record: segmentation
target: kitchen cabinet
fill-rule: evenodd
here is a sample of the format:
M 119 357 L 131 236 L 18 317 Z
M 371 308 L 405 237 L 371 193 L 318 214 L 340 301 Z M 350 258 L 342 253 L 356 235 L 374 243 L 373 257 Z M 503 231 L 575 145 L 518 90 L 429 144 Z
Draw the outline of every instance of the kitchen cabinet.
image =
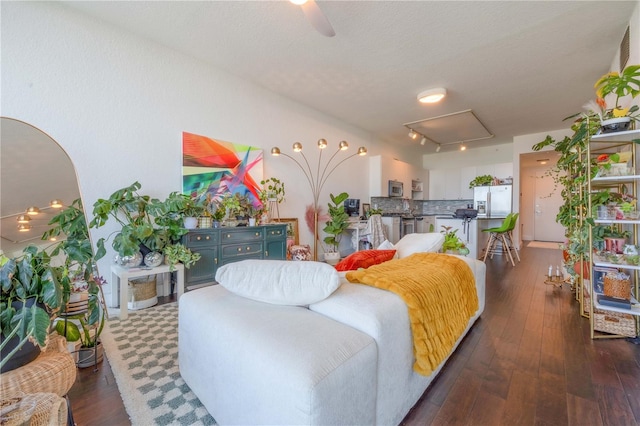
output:
M 490 165 L 472 166 L 459 168 L 430 170 L 428 178 L 428 199 L 433 200 L 448 200 L 473 199 L 473 189 L 469 188 L 469 184 L 475 177 L 488 174 L 495 177 L 505 178 L 513 175 L 513 167 L 512 163 L 499 163 Z
M 633 257 L 625 254 L 615 254 L 611 252 L 589 250 L 592 279 L 588 289 L 589 293 L 584 294 L 583 298 L 590 299 L 590 311 L 591 339 L 622 336 L 637 337 L 640 314 L 640 304 L 637 300 L 640 296 L 640 265 L 633 261 Z M 589 194 L 609 189 L 620 193 L 624 187 L 628 194 L 637 199 L 640 180 L 637 165 L 637 145 L 631 141 L 640 138 L 640 129 L 592 136 L 587 147 L 587 160 L 600 153 L 631 151 L 631 167 L 620 173 L 593 173 L 592 168 L 597 166 L 588 161 L 586 176 L 596 176 L 588 180 L 587 190 Z M 596 206 L 590 205 L 594 197 L 588 197 L 587 219 L 586 223 L 590 232 L 589 246 L 594 247 L 594 235 L 597 227 L 606 226 L 616 227 L 630 232 L 629 243 L 636 246 L 639 242 L 640 222 L 636 215 L 625 216 L 598 214 Z M 625 306 L 621 304 L 614 306 L 604 299 L 603 282 L 608 271 L 622 273 L 629 277 L 619 281 L 627 281 L 631 289 L 630 303 Z
M 369 189 L 371 198 L 376 196 L 385 197 L 389 197 L 388 186 L 389 179 L 403 182 L 405 197 L 410 197 L 411 181 L 409 168 L 409 164 L 392 158 L 379 155 L 377 156 L 370 156 L 369 161 L 370 172 L 369 179 Z
M 460 199 L 473 199 L 474 197 L 473 188 L 469 188 L 469 184 L 477 175 L 477 169 L 474 165 L 469 167 L 465 167 L 460 169 L 460 177 L 461 175 L 460 184 Z
M 273 224 L 264 226 L 244 227 L 212 228 L 192 230 L 182 238 L 182 243 L 194 252 L 201 253 L 201 259 L 185 271 L 185 285 L 187 289 L 204 284 L 215 282 L 215 275 L 218 267 L 225 264 L 247 259 L 267 259 L 282 260 L 286 259 L 286 224 Z
M 412 179 L 411 182 L 411 199 L 414 200 L 423 200 L 424 188 L 424 184 L 421 180 L 417 179 Z

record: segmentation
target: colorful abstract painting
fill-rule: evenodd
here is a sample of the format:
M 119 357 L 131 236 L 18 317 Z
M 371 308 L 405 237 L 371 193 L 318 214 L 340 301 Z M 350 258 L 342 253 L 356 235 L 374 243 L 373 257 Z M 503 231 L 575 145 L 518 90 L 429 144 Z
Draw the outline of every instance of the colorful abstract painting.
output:
M 219 201 L 228 193 L 244 195 L 248 195 L 255 207 L 261 206 L 257 192 L 261 189 L 260 182 L 263 178 L 263 151 L 259 148 L 247 145 L 232 143 L 190 133 L 183 132 L 183 193 L 204 201 L 209 193 L 212 200 Z

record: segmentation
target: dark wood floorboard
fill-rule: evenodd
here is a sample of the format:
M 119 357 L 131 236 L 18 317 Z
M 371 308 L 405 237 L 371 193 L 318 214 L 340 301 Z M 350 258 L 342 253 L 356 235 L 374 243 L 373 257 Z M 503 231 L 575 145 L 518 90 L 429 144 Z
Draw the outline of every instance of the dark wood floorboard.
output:
M 521 254 L 522 262 L 513 267 L 499 255 L 487 261 L 487 298 L 485 312 L 414 408 L 403 421 L 403 425 L 569 425 L 573 426 L 594 425 L 640 425 L 640 347 L 622 339 L 590 340 L 589 321 L 579 315 L 579 304 L 567 284 L 560 289 L 545 285 L 543 276 L 549 265 L 561 264 L 560 250 L 523 247 Z M 77 381 L 69 393 L 77 425 L 128 425 L 129 421 L 107 360 L 94 372 L 92 368 L 79 370 Z M 163 304 L 173 298 L 160 298 Z

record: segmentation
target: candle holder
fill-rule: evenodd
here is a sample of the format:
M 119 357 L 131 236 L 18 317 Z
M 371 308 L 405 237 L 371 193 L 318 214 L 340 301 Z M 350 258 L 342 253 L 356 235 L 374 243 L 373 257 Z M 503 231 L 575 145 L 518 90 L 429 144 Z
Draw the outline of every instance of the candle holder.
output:
M 545 275 L 545 277 L 544 284 L 551 285 L 553 285 L 555 289 L 556 288 L 561 288 L 562 286 L 566 281 L 562 275 Z

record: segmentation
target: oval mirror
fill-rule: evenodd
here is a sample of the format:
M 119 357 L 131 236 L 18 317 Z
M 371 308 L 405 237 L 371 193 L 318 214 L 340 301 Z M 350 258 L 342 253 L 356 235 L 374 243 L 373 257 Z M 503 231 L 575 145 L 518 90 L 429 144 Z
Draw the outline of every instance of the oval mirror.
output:
M 2 117 L 0 123 L 0 250 L 8 257 L 18 257 L 24 248 L 31 244 L 46 247 L 52 243 L 41 239 L 43 233 L 49 229 L 48 222 L 62 207 L 70 205 L 75 199 L 80 198 L 80 193 L 74 166 L 70 158 L 57 142 L 38 128 L 16 119 Z M 38 214 L 28 215 L 26 211 L 33 208 L 38 209 Z

